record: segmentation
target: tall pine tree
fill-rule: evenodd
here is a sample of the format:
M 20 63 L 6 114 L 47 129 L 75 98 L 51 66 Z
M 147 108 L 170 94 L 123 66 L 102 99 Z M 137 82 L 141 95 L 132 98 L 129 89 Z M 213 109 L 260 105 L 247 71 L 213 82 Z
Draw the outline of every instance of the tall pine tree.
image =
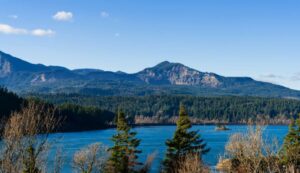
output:
M 166 143 L 167 147 L 168 147 L 164 162 L 163 163 L 164 169 L 163 167 L 163 172 L 168 173 L 173 173 L 175 168 L 176 169 L 177 169 L 179 165 L 178 161 L 179 162 L 189 154 L 199 154 L 200 158 L 204 154 L 205 154 L 210 151 L 209 150 L 204 142 L 204 141 L 198 133 L 198 131 L 189 131 L 192 126 L 187 113 L 184 106 L 181 103 L 180 108 L 179 114 L 179 118 L 177 121 L 177 127 L 174 135 L 172 140 L 167 140 Z
M 136 148 L 140 145 L 140 140 L 135 137 L 136 136 L 136 132 L 132 132 L 130 127 L 127 123 L 127 121 L 125 115 L 122 111 L 118 111 L 117 120 L 117 134 L 115 134 L 112 138 L 113 143 L 114 141 L 114 146 L 109 149 L 111 153 L 111 157 L 109 158 L 106 170 L 106 172 L 111 173 L 133 173 L 137 172 L 136 167 L 142 164 L 137 161 L 138 157 L 137 154 L 141 153 L 142 152 Z
M 285 138 L 282 150 L 284 164 L 295 169 L 300 169 L 299 164 L 300 166 L 300 114 L 298 118 L 295 122 L 293 119 L 291 123 L 289 126 L 289 131 L 286 137 Z

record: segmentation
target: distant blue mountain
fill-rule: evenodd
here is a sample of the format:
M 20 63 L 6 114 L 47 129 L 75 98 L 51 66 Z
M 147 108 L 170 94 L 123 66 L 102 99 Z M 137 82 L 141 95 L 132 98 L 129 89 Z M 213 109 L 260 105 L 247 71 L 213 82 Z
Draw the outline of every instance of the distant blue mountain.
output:
M 133 74 L 129 74 L 121 71 L 115 72 L 105 71 L 97 69 L 82 69 L 70 70 L 64 67 L 56 66 L 47 66 L 40 64 L 32 64 L 0 51 L 0 84 L 16 92 L 20 92 L 25 93 L 29 92 L 48 93 L 75 93 L 99 95 L 140 95 L 163 94 L 213 95 L 240 95 L 274 97 L 279 97 L 300 98 L 300 91 L 293 90 L 282 86 L 254 80 L 248 77 L 226 77 L 213 73 L 202 72 L 188 67 L 182 64 L 165 61 L 153 67 L 147 68 L 139 72 Z

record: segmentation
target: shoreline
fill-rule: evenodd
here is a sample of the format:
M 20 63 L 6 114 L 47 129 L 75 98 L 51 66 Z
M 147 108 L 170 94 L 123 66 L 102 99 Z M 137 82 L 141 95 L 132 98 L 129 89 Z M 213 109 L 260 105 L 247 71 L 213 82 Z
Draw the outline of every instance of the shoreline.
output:
M 133 128 L 148 127 L 171 126 L 176 126 L 176 124 L 172 123 L 149 123 L 147 124 L 133 124 L 129 125 Z M 63 131 L 58 131 L 53 134 L 66 133 L 81 133 L 95 131 L 104 130 L 113 129 L 117 126 L 112 125 L 104 128 L 95 129 L 83 130 L 77 130 L 71 131 L 73 130 Z M 195 123 L 191 125 L 195 126 L 193 125 L 213 126 L 218 125 L 215 123 Z M 250 124 L 244 123 L 229 123 L 225 125 L 227 126 L 231 126 L 235 125 L 242 126 L 246 126 Z M 263 126 L 288 126 L 288 124 L 267 124 Z
M 173 126 L 177 124 L 175 123 L 148 123 L 142 124 L 142 123 L 140 124 L 131 124 L 132 127 L 145 126 Z M 220 123 L 192 123 L 192 125 L 217 125 Z M 250 125 L 247 123 L 224 123 L 225 126 L 232 125 Z M 290 124 L 280 123 L 268 123 L 270 124 L 265 124 L 265 126 L 273 125 L 286 126 Z

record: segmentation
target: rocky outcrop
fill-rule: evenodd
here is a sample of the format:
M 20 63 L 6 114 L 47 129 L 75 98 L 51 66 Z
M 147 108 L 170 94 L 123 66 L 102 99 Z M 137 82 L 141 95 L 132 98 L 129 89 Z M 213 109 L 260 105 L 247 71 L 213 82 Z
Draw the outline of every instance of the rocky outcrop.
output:
M 152 68 L 148 68 L 136 74 L 142 80 L 149 84 L 167 84 L 176 85 L 199 86 L 216 87 L 221 86 L 222 83 L 219 81 L 217 75 L 216 75 L 212 73 L 204 73 L 188 67 L 183 65 L 179 63 L 171 63 L 167 61 L 165 61 Z
M 10 62 L 7 61 L 1 57 L 1 54 L 0 57 L 0 77 L 4 77 L 10 74 L 12 70 L 11 71 L 11 66 Z

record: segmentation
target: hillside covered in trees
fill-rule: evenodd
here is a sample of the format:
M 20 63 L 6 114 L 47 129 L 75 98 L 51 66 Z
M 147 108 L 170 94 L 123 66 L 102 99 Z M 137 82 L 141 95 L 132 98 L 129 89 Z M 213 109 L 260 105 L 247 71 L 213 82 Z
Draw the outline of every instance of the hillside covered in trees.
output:
M 1 119 L 8 116 L 14 111 L 20 110 L 22 104 L 23 104 L 24 101 L 25 100 L 20 97 L 4 88 L 0 88 L 0 117 Z
M 11 113 L 19 110 L 27 104 L 28 100 L 34 100 L 37 102 L 46 103 L 47 106 L 56 108 L 55 114 L 64 120 L 59 131 L 71 131 L 92 130 L 106 128 L 111 126 L 118 108 L 121 108 L 128 116 L 130 123 L 134 124 L 174 124 L 178 115 L 178 105 L 181 103 L 187 106 L 187 111 L 191 116 L 191 121 L 195 123 L 247 123 L 258 120 L 271 124 L 288 124 L 291 117 L 295 118 L 300 111 L 300 101 L 288 99 L 251 97 L 235 97 L 231 96 L 213 97 L 174 96 L 150 96 L 132 97 L 110 96 L 110 97 L 58 94 L 60 95 L 33 95 L 22 98 L 17 95 L 2 88 L 0 91 L 0 118 L 5 120 Z
M 4 121 L 8 118 L 11 113 L 20 111 L 22 107 L 26 107 L 29 101 L 36 102 L 38 104 L 53 108 L 55 111 L 55 116 L 62 120 L 60 126 L 59 131 L 73 131 L 92 130 L 106 128 L 108 127 L 110 122 L 112 122 L 115 115 L 112 112 L 103 110 L 95 107 L 89 106 L 81 106 L 73 104 L 61 104 L 56 106 L 49 103 L 45 103 L 42 99 L 30 98 L 25 99 L 20 97 L 4 88 L 0 88 L 0 121 Z
M 300 113 L 300 101 L 296 100 L 288 99 L 254 97 L 235 97 L 231 96 L 209 97 L 181 96 L 152 96 L 130 97 L 112 96 L 108 97 L 75 95 L 35 95 L 36 97 L 41 98 L 58 105 L 66 103 L 97 107 L 104 110 L 108 110 L 114 112 L 120 107 L 133 120 L 135 117 L 135 122 L 140 124 L 165 123 L 174 123 L 178 114 L 178 105 L 182 103 L 187 106 L 187 111 L 191 116 L 191 120 L 195 123 L 215 123 L 219 122 L 234 123 L 248 123 L 248 121 L 263 120 L 267 123 L 282 124 L 288 124 L 287 120 L 292 117 L 296 117 L 297 114 Z
M 164 61 L 154 66 L 146 68 L 135 73 L 131 73 L 106 71 L 99 69 L 92 69 L 88 68 L 71 70 L 62 66 L 48 66 L 41 64 L 34 64 L 0 51 L 0 84 L 7 87 L 17 93 L 26 93 L 30 92 L 41 93 L 70 93 L 87 94 L 101 96 L 140 96 L 160 94 L 175 95 L 180 94 L 198 96 L 222 96 L 226 95 L 241 96 L 254 96 L 267 97 L 290 98 L 300 98 L 300 91 L 295 90 L 282 86 L 261 81 L 257 81 L 249 77 L 228 77 L 210 72 L 205 72 L 192 68 L 180 63 Z

